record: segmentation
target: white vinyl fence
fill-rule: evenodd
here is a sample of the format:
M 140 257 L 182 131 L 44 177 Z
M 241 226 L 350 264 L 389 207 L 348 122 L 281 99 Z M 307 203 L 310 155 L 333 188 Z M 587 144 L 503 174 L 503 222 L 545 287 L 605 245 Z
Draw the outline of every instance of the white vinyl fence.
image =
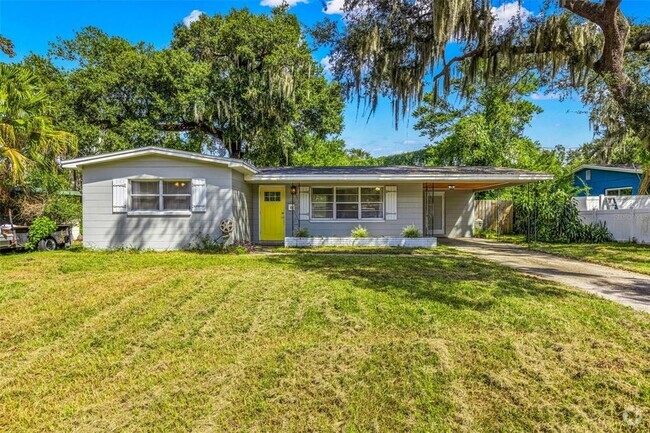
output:
M 597 196 L 575 197 L 574 199 L 580 211 L 590 210 L 623 209 L 650 209 L 650 195 L 621 196 L 615 197 L 608 197 L 604 195 Z
M 641 243 L 650 243 L 650 196 L 631 196 L 615 197 L 615 202 L 604 196 L 577 197 L 576 201 L 582 220 L 586 223 L 602 222 L 606 225 L 616 241 L 633 241 Z
M 633 241 L 641 243 L 650 243 L 650 209 L 620 209 L 616 210 L 603 210 L 583 211 L 579 213 L 585 223 L 604 222 L 616 241 Z

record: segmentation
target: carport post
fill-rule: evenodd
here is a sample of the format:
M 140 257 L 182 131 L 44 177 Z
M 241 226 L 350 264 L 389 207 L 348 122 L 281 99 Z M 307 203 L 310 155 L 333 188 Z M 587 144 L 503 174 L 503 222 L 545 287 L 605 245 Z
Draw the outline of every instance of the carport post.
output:
M 526 195 L 527 195 L 527 234 L 526 238 L 527 238 L 528 249 L 530 249 L 530 223 L 531 223 L 530 219 L 531 215 L 530 196 L 530 184 L 526 185 L 527 191 Z
M 499 239 L 500 233 L 500 222 L 501 218 L 500 199 L 500 189 L 497 189 L 497 239 Z

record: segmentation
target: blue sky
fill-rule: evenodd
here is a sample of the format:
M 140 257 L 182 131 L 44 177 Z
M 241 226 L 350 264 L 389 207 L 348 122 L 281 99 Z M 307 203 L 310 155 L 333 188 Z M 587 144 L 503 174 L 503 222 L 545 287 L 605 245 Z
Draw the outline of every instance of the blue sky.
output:
M 146 41 L 159 48 L 167 46 L 171 38 L 173 26 L 191 15 L 192 11 L 200 11 L 208 14 L 223 13 L 233 8 L 246 7 L 255 12 L 266 13 L 270 10 L 270 5 L 279 4 L 281 0 L 196 1 L 192 0 L 95 1 L 89 0 L 65 1 L 0 0 L 0 33 L 12 40 L 16 46 L 17 60 L 32 52 L 43 54 L 47 53 L 49 43 L 58 37 L 71 38 L 74 31 L 90 25 L 99 27 L 109 34 L 122 36 L 133 42 Z M 403 152 L 422 148 L 428 141 L 412 128 L 414 120 L 406 118 L 400 124 L 399 129 L 395 129 L 389 100 L 383 100 L 374 115 L 370 118 L 357 108 L 356 102 L 349 102 L 345 111 L 345 129 L 342 136 L 350 147 L 360 147 L 377 156 Z M 546 147 L 552 147 L 558 144 L 574 149 L 592 137 L 584 107 L 575 99 L 560 101 L 552 95 L 536 95 L 536 102 L 545 111 L 536 117 L 527 131 L 528 135 Z M 293 4 L 291 11 L 296 14 L 304 25 L 310 26 L 326 17 L 341 19 L 341 14 L 335 13 L 341 6 L 344 0 L 331 0 L 328 8 L 329 14 L 324 13 L 324 2 L 317 0 L 288 0 Z M 647 20 L 650 16 L 650 0 L 623 0 L 622 7 L 627 15 Z M 505 0 L 498 13 L 506 17 L 515 10 L 515 6 Z M 543 0 L 528 0 L 523 3 L 525 9 L 534 12 Z M 313 53 L 317 60 L 321 60 L 328 54 L 324 49 Z

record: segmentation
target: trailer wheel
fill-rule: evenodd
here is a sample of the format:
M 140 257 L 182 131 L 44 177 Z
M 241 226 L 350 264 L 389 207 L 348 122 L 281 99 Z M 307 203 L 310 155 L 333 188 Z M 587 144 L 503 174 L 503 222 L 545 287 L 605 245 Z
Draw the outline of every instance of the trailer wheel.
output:
M 57 244 L 55 240 L 56 239 L 50 238 L 43 239 L 39 241 L 38 246 L 38 250 L 41 251 L 53 251 L 57 249 Z

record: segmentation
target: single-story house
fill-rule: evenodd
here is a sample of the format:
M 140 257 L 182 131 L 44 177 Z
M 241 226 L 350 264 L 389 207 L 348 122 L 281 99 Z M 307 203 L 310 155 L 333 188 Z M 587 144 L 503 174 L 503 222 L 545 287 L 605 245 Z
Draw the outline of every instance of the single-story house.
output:
M 627 165 L 583 164 L 573 170 L 574 179 L 573 182 L 576 187 L 580 189 L 579 196 L 596 196 L 600 195 L 613 196 L 621 196 L 638 195 L 643 175 L 643 168 Z
M 146 147 L 112 153 L 69 160 L 62 163 L 63 168 L 80 170 L 82 174 L 83 220 L 83 239 L 86 246 L 96 248 L 134 247 L 160 250 L 185 248 L 201 236 L 220 237 L 225 229 L 233 242 L 280 243 L 299 229 L 307 229 L 312 236 L 349 236 L 353 226 L 362 225 L 374 236 L 399 236 L 406 225 L 415 225 L 424 236 L 471 237 L 474 230 L 474 192 L 551 179 L 547 174 L 508 168 L 482 167 L 408 167 L 400 166 L 328 167 L 288 167 L 258 168 L 241 160 L 154 147 Z

